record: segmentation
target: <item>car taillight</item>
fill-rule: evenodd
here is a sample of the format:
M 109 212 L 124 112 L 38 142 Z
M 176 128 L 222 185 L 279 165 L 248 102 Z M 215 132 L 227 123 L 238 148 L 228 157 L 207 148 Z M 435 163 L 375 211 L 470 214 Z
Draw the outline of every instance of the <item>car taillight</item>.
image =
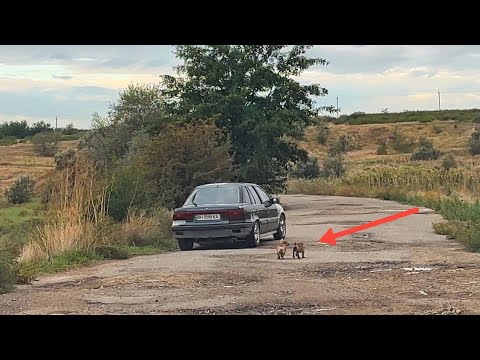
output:
M 232 221 L 244 221 L 245 219 L 245 210 L 243 209 L 229 209 L 228 212 L 229 220 Z
M 173 214 L 173 220 L 188 220 L 192 219 L 193 215 L 192 214 L 187 212 L 188 211 L 175 211 Z

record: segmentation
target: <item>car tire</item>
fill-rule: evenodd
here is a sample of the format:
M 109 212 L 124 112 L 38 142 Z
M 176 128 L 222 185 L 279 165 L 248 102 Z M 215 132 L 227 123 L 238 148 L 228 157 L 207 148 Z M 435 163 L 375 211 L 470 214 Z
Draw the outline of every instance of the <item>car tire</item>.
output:
M 193 249 L 194 242 L 192 241 L 194 240 L 186 239 L 177 239 L 178 244 L 180 249 L 183 251 L 188 251 Z
M 283 213 L 280 217 L 279 226 L 277 227 L 277 231 L 273 236 L 275 240 L 280 240 L 285 239 L 286 235 L 286 219 L 284 214 Z
M 256 247 L 260 245 L 260 225 L 259 221 L 255 221 L 254 226 L 253 224 L 252 229 L 250 234 L 247 239 L 247 243 L 249 247 Z

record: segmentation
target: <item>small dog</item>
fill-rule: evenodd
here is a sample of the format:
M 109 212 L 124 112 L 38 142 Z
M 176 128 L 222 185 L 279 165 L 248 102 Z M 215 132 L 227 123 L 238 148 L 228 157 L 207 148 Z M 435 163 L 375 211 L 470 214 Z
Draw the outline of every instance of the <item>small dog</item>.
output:
M 284 255 L 286 254 L 287 248 L 289 245 L 289 243 L 285 240 L 281 240 L 277 246 L 277 259 L 284 259 Z
M 300 258 L 300 253 L 302 254 L 302 258 L 305 258 L 304 253 L 304 244 L 301 242 L 297 243 L 294 243 L 293 252 L 293 257 L 294 259 L 296 255 L 299 260 Z

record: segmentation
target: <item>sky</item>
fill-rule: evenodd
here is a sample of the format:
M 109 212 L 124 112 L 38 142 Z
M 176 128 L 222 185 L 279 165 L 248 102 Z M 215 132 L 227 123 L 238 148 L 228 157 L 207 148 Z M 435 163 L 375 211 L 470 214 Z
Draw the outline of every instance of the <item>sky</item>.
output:
M 108 111 L 109 105 L 117 100 L 120 91 L 132 83 L 159 83 L 161 74 L 174 74 L 173 66 L 180 64 L 173 54 L 174 47 L 165 45 L 0 45 L 0 121 L 27 120 L 27 122 L 45 121 L 55 125 L 55 117 L 58 116 L 58 127 L 72 122 L 77 128 L 89 128 L 94 111 L 104 116 Z M 330 62 L 328 66 L 314 66 L 297 78 L 303 84 L 318 83 L 327 89 L 329 94 L 316 100 L 319 106 L 337 105 L 338 96 L 339 115 L 357 112 L 378 113 L 385 109 L 392 113 L 407 110 L 438 110 L 439 90 L 442 109 L 480 108 L 480 45 L 317 45 L 309 50 L 309 55 L 323 58 Z

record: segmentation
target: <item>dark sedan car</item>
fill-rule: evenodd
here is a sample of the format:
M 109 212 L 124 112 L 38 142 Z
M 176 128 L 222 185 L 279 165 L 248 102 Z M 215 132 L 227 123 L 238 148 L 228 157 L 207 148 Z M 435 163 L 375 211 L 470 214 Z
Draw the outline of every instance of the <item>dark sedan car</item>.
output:
M 272 235 L 276 240 L 284 239 L 286 235 L 286 216 L 283 208 L 276 197 L 269 196 L 260 186 L 250 183 L 214 183 L 196 187 L 186 200 L 182 207 L 174 210 L 172 228 L 181 250 L 191 250 L 194 243 L 202 244 L 207 242 L 227 240 L 229 239 L 246 241 L 251 247 L 259 246 L 261 237 Z

